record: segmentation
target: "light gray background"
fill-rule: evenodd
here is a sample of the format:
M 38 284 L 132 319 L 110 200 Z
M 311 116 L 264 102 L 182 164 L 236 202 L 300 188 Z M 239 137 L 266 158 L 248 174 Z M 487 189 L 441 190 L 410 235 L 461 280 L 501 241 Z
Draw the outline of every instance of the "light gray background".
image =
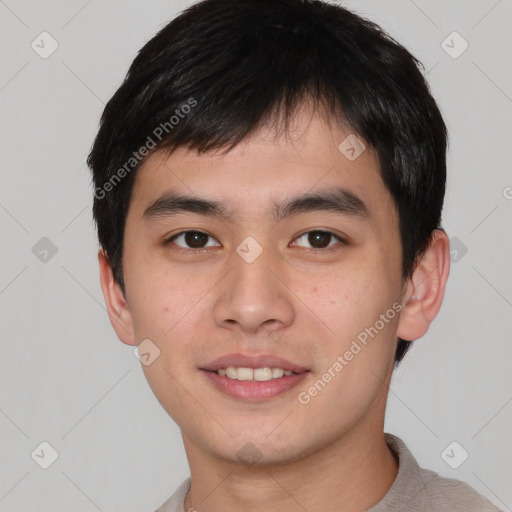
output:
M 98 280 L 97 247 L 91 216 L 92 192 L 86 160 L 104 104 L 118 87 L 138 49 L 190 1 L 0 0 L 1 71 L 0 75 L 1 157 L 0 217 L 0 300 L 2 349 L 0 363 L 0 511 L 153 511 L 190 474 L 178 429 L 156 401 L 130 348 L 119 342 L 108 320 Z M 402 437 L 423 466 L 467 482 L 506 511 L 512 508 L 512 426 L 511 318 L 512 306 L 511 235 L 511 185 L 512 82 L 511 75 L 511 0 L 349 1 L 347 5 L 379 23 L 423 61 L 450 131 L 449 177 L 443 224 L 451 237 L 457 237 L 469 250 L 453 264 L 444 304 L 428 335 L 416 343 L 395 375 L 390 394 L 386 430 Z M 42 469 L 30 456 L 43 440 L 49 442 L 60 455 L 48 469 Z M 42 59 L 30 46 L 42 31 L 48 31 L 60 46 L 48 59 Z M 455 60 L 441 48 L 442 41 L 455 30 L 469 43 L 469 48 Z M 470 454 L 458 470 L 449 467 L 440 454 L 454 440 Z M 43 263 L 31 251 L 40 238 L 47 237 L 59 248 L 57 254 Z

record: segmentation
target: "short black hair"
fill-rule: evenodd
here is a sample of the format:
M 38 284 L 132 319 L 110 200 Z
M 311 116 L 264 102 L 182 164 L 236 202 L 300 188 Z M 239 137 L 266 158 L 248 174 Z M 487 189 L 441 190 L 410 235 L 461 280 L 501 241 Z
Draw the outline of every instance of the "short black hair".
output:
M 376 151 L 382 178 L 397 207 L 402 248 L 402 279 L 410 277 L 419 259 L 428 247 L 434 230 L 439 228 L 446 184 L 446 159 L 447 131 L 440 111 L 430 92 L 421 63 L 377 25 L 340 6 L 319 0 L 205 0 L 190 6 L 158 32 L 137 54 L 122 84 L 105 106 L 97 135 L 87 161 L 92 173 L 94 189 L 93 214 L 100 244 L 108 257 L 115 279 L 125 294 L 122 261 L 125 222 L 136 171 L 146 156 L 155 150 L 187 147 L 200 153 L 225 148 L 227 152 L 263 125 L 272 122 L 288 130 L 289 119 L 309 99 L 325 119 L 343 124 Z M 395 365 L 402 359 L 412 342 L 398 338 Z

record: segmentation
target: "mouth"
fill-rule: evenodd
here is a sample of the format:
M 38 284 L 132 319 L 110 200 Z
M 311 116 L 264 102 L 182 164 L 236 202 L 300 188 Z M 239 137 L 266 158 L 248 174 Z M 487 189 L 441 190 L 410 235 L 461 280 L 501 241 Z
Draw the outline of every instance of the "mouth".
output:
M 304 366 L 296 364 L 281 358 L 270 356 L 249 357 L 236 354 L 217 359 L 208 365 L 200 369 L 214 387 L 223 394 L 236 399 L 254 402 L 267 400 L 283 394 L 299 385 L 306 377 L 310 370 Z
M 282 368 L 272 368 L 268 367 L 254 368 L 228 366 L 227 368 L 221 368 L 214 372 L 221 376 L 224 376 L 230 379 L 244 381 L 254 381 L 263 382 L 283 377 L 284 376 L 296 375 L 300 372 L 294 372 L 290 370 L 285 370 Z

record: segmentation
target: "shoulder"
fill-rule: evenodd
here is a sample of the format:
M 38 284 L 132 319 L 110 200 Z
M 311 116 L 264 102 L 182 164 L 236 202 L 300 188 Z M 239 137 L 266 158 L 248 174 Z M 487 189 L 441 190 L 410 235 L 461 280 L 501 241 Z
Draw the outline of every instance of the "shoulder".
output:
M 421 478 L 425 486 L 425 490 L 429 497 L 432 503 L 433 510 L 441 512 L 455 511 L 456 512 L 499 512 L 499 509 L 488 500 L 464 482 L 454 479 L 442 477 L 432 471 L 424 469 L 420 469 Z
M 501 512 L 498 508 L 468 485 L 459 480 L 443 477 L 433 471 L 421 468 L 403 441 L 399 438 L 390 434 L 385 434 L 386 443 L 397 459 L 399 467 L 397 476 L 392 486 L 386 495 L 376 506 L 371 508 L 368 512 L 406 511 L 411 512 Z

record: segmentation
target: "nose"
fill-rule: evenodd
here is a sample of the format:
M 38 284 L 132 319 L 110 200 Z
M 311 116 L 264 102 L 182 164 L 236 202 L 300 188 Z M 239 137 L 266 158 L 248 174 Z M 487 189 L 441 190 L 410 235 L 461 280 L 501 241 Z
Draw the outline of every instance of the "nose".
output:
M 219 284 L 218 293 L 213 312 L 215 321 L 220 327 L 240 330 L 246 333 L 257 333 L 262 330 L 273 331 L 289 325 L 294 321 L 295 311 L 292 300 L 293 294 L 286 284 L 289 280 L 287 279 L 285 262 L 279 261 L 278 257 L 272 258 L 269 250 L 264 249 L 260 256 L 254 261 L 248 262 L 234 251 L 230 259 L 231 270 Z

